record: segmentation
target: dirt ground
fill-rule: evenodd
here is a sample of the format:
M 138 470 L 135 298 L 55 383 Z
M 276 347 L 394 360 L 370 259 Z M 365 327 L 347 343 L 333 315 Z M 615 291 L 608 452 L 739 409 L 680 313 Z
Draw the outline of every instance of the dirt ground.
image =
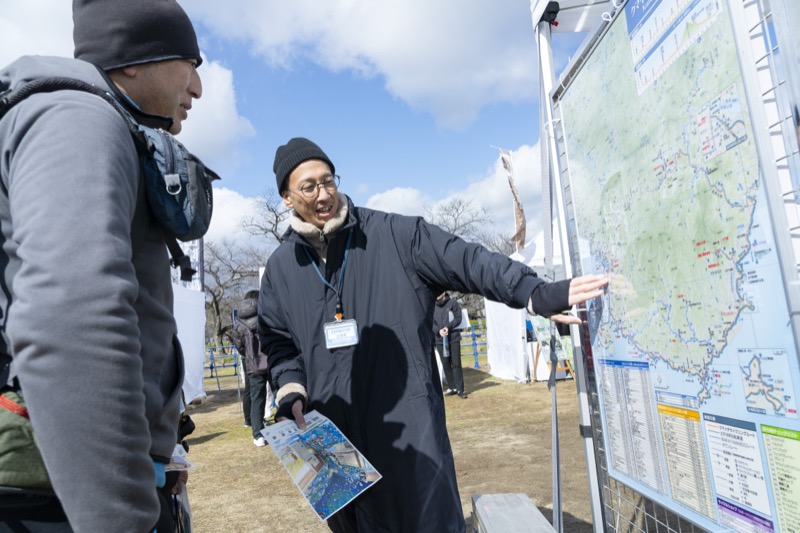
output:
M 220 380 L 220 392 L 215 380 L 207 379 L 205 385 L 210 400 L 189 412 L 198 427 L 189 440 L 191 461 L 197 466 L 191 473 L 188 487 L 194 528 L 198 533 L 295 532 L 329 532 L 305 501 L 269 447 L 257 448 L 253 445 L 250 429 L 244 427 L 234 377 Z M 471 495 L 476 494 L 526 493 L 549 520 L 552 515 L 551 439 L 551 395 L 545 383 L 521 384 L 496 379 L 483 370 L 464 368 L 465 386 L 470 398 L 446 397 L 447 424 L 456 464 L 458 482 L 467 528 L 471 532 Z M 578 431 L 579 422 L 575 384 L 568 380 L 557 384 L 564 530 L 571 533 L 592 532 L 585 459 Z

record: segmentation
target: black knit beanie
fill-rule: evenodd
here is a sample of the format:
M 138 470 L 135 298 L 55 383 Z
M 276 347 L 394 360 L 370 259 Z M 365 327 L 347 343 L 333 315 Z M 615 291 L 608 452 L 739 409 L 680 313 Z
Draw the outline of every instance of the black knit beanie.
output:
M 299 137 L 293 138 L 286 144 L 279 147 L 276 152 L 273 168 L 276 176 L 276 181 L 279 194 L 282 193 L 290 174 L 297 166 L 306 161 L 311 160 L 320 160 L 328 164 L 332 173 L 335 173 L 335 168 L 332 162 L 320 147 L 306 138 Z
M 127 66 L 160 61 L 179 59 L 195 59 L 198 65 L 202 62 L 194 28 L 188 16 L 175 0 L 73 0 L 73 23 L 74 57 L 91 63 L 106 71 Z

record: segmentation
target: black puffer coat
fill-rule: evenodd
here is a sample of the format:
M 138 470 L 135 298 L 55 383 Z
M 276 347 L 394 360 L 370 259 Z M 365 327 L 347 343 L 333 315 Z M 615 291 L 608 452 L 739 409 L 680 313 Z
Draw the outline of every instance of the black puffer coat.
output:
M 456 480 L 453 458 L 445 424 L 445 409 L 433 354 L 432 318 L 435 296 L 447 290 L 478 293 L 516 308 L 525 306 L 534 288 L 543 283 L 530 268 L 447 233 L 421 219 L 354 207 L 349 200 L 348 220 L 329 242 L 326 264 L 322 262 L 305 239 L 289 228 L 282 243 L 269 258 L 262 281 L 259 304 L 259 326 L 263 350 L 268 354 L 274 391 L 289 383 L 301 383 L 308 390 L 309 406 L 331 419 L 380 472 L 384 478 L 328 521 L 333 531 L 380 531 L 428 533 L 464 532 L 465 526 Z M 344 273 L 342 294 L 344 318 L 358 321 L 359 344 L 329 351 L 324 340 L 323 324 L 333 321 L 337 299 L 335 292 L 324 285 L 309 259 L 310 254 L 330 284 L 337 287 L 349 232 L 353 233 Z

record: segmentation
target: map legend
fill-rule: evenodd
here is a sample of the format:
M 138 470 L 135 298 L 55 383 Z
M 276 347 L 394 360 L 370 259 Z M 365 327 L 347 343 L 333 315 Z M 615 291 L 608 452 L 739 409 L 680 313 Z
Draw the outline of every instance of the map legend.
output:
M 770 516 L 769 499 L 755 424 L 710 414 L 704 414 L 705 428 L 714 483 L 717 495 L 746 506 L 765 515 Z
M 772 481 L 773 493 L 777 513 L 778 523 L 782 532 L 800 532 L 800 431 L 789 430 L 770 426 L 761 425 L 770 477 Z

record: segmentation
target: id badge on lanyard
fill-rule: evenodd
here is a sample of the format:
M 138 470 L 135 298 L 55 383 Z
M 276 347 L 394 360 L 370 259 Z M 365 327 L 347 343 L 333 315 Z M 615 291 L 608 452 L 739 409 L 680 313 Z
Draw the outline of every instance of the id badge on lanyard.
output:
M 324 331 L 327 350 L 351 346 L 358 344 L 358 330 L 356 320 L 352 319 L 346 320 L 338 320 L 324 324 Z
M 310 254 L 307 249 L 304 249 L 317 274 L 324 285 L 333 290 L 337 298 L 337 303 L 335 316 L 336 320 L 324 324 L 324 333 L 327 350 L 351 346 L 358 344 L 358 329 L 356 319 L 342 320 L 343 316 L 342 303 L 341 295 L 346 265 L 353 232 L 352 227 L 348 234 L 342 265 L 339 278 L 338 288 L 331 285 L 325 278 Z

